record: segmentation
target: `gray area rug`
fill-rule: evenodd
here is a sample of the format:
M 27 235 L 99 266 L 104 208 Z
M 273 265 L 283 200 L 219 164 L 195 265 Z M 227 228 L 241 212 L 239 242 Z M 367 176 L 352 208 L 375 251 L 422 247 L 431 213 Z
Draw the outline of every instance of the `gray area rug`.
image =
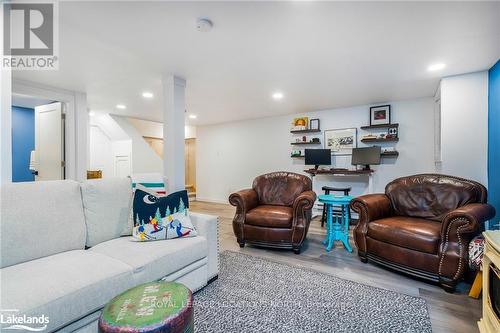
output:
M 289 265 L 275 263 L 271 261 L 233 252 L 225 251 L 220 256 L 220 266 L 219 279 L 194 295 L 195 332 L 369 332 L 432 332 L 431 325 L 426 303 L 423 299 L 356 283 L 325 274 Z

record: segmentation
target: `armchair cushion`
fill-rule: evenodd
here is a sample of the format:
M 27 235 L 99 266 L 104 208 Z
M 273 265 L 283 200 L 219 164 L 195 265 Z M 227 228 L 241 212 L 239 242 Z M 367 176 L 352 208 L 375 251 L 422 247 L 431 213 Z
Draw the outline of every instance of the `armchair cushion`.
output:
M 292 226 L 292 222 L 293 212 L 291 207 L 281 206 L 266 205 L 262 205 L 255 208 L 249 211 L 246 215 L 246 223 L 251 225 L 258 226 L 273 228 L 289 228 Z
M 257 192 L 259 204 L 266 205 L 271 205 L 292 206 L 295 199 L 297 197 L 303 192 L 312 190 L 312 182 L 309 178 L 299 174 L 281 171 L 283 172 L 276 172 L 270 173 L 256 177 L 253 182 L 252 188 Z
M 439 249 L 441 224 L 434 221 L 416 218 L 397 216 L 373 221 L 368 224 L 368 236 L 376 240 L 417 251 L 433 254 L 437 254 Z
M 422 174 L 407 177 L 399 178 L 391 182 L 386 186 L 385 193 L 390 199 L 396 215 L 408 216 L 434 220 L 437 221 L 443 221 L 444 217 L 450 212 L 462 206 L 472 203 L 484 203 L 486 200 L 486 191 L 485 187 L 477 182 L 456 177 L 438 174 Z

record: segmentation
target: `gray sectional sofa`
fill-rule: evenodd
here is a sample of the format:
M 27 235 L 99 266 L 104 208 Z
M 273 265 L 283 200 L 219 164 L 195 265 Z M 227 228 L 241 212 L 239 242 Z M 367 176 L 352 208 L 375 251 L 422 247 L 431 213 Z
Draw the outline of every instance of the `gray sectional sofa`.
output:
M 200 236 L 187 238 L 149 242 L 135 242 L 130 239 L 131 229 L 130 207 L 132 197 L 130 180 L 126 179 L 92 180 L 81 183 L 69 180 L 10 184 L 1 187 L 1 267 L 0 271 L 1 285 L 0 295 L 2 315 L 31 316 L 45 315 L 49 320 L 45 332 L 97 332 L 97 318 L 103 306 L 113 297 L 131 287 L 146 282 L 161 279 L 181 282 L 194 291 L 202 288 L 218 274 L 218 217 L 189 213 Z

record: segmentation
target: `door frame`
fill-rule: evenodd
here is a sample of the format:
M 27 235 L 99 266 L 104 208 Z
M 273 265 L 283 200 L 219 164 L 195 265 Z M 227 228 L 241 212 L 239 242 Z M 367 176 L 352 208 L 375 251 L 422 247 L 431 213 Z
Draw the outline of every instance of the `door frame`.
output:
M 63 112 L 65 116 L 64 140 L 65 144 L 65 160 L 66 164 L 65 173 L 66 179 L 71 179 L 80 181 L 86 179 L 86 171 L 88 167 L 89 145 L 88 140 L 89 122 L 88 115 L 86 93 L 71 91 L 22 80 L 12 79 L 12 94 L 18 94 L 61 102 L 63 105 Z M 9 127 L 2 125 L 4 131 L 5 129 L 11 136 L 11 124 Z M 13 156 L 10 153 L 6 158 L 10 164 Z

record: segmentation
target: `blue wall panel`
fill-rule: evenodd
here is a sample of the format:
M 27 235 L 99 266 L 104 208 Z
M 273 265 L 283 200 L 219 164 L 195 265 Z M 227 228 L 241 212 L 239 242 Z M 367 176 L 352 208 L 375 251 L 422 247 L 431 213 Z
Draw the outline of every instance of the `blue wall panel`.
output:
M 490 227 L 496 224 L 494 228 L 499 229 L 498 224 L 500 221 L 500 60 L 489 70 L 488 115 L 488 189 L 489 193 L 488 197 L 491 204 L 495 206 L 497 213 L 493 223 L 490 222 Z
M 34 110 L 32 109 L 12 106 L 12 182 L 34 181 L 34 177 L 29 170 L 30 152 L 35 149 L 35 123 Z

